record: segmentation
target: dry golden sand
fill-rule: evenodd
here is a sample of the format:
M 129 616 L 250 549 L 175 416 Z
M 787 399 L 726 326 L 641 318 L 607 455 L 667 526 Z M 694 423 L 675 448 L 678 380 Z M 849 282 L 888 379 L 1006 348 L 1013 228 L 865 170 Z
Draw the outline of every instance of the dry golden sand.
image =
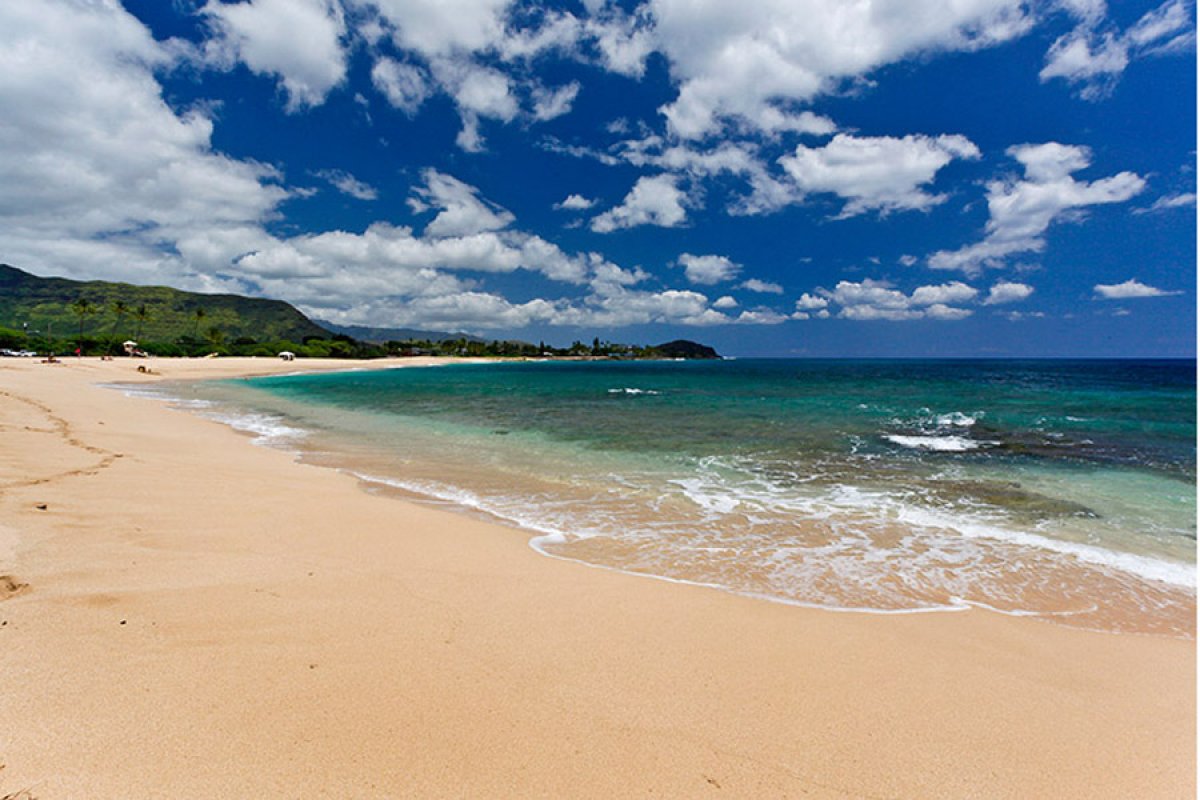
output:
M 800 609 L 538 557 L 522 532 L 432 508 L 367 494 L 349 477 L 258 446 L 218 424 L 94 385 L 108 380 L 145 380 L 129 361 L 81 360 L 53 366 L 7 358 L 0 365 L 0 692 L 0 797 L 28 789 L 35 798 L 380 797 L 841 797 L 1190 798 L 1195 796 L 1195 642 L 1091 633 L 982 612 L 877 617 Z M 165 378 L 210 377 L 297 368 L 268 360 L 153 361 Z

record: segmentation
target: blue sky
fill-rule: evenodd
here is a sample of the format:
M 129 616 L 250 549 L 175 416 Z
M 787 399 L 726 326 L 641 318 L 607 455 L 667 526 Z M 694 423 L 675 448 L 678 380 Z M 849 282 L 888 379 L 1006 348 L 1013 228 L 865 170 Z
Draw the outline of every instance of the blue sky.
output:
M 742 356 L 1194 356 L 1196 295 L 1196 11 L 1191 2 L 960 0 L 672 0 L 524 3 L 501 0 L 125 0 L 41 0 L 0 5 L 0 259 L 34 273 L 263 295 L 289 300 L 314 317 L 350 324 L 453 330 L 565 344 L 576 338 L 652 342 L 684 336 Z

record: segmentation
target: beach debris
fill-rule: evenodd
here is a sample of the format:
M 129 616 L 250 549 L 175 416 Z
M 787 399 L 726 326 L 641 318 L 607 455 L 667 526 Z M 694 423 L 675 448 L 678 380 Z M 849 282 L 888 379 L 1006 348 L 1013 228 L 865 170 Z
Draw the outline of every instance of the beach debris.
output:
M 18 581 L 13 575 L 0 575 L 0 600 L 5 600 L 22 593 L 29 589 L 29 584 Z
M 28 789 L 24 789 L 19 791 L 0 796 L 0 800 L 36 800 L 35 795 Z M 5 765 L 0 762 L 0 770 L 4 769 Z
M 34 506 L 38 510 L 43 510 L 43 511 L 48 509 L 48 504 L 44 503 L 39 503 Z

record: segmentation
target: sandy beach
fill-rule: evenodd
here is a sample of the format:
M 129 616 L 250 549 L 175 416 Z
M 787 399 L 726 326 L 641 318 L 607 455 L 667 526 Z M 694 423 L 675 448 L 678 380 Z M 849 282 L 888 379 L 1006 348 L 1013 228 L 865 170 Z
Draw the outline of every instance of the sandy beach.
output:
M 546 558 L 527 547 L 527 533 L 443 509 L 369 494 L 351 477 L 260 446 L 223 425 L 98 384 L 350 367 L 346 362 L 281 362 L 260 359 L 150 360 L 155 374 L 139 374 L 133 361 L 2 359 L 0 368 L 0 798 L 353 797 L 462 797 L 1191 798 L 1196 792 L 1195 641 L 1095 633 L 981 611 L 899 615 L 836 613 L 793 607 Z

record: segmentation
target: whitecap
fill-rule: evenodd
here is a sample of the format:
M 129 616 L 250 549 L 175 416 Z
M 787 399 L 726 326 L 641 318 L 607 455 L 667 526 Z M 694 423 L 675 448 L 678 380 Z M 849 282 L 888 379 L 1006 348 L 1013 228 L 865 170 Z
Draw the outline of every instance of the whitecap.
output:
M 909 436 L 892 434 L 883 436 L 884 438 L 898 445 L 912 449 L 945 452 L 963 452 L 977 449 L 980 446 L 979 442 L 960 436 L 933 436 L 925 435 Z
M 620 394 L 636 396 L 639 395 L 659 395 L 660 392 L 653 390 L 642 389 L 634 387 L 625 387 L 621 388 L 611 388 L 606 391 L 610 394 Z

